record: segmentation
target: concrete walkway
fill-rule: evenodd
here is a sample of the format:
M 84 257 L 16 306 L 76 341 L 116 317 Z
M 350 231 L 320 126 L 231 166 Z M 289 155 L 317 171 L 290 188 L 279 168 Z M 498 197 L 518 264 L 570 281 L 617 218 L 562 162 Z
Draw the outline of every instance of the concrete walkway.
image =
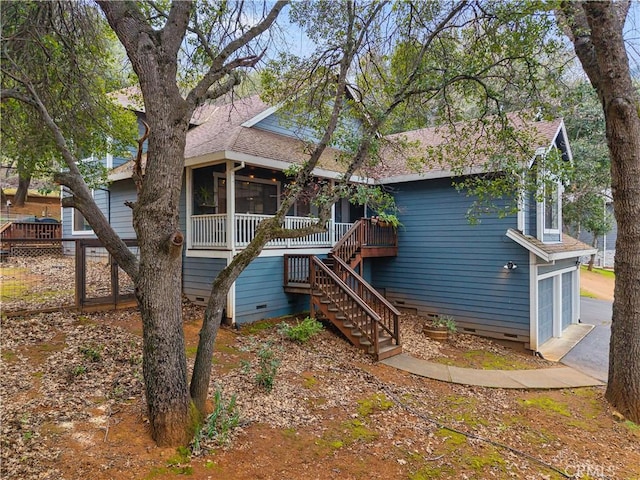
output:
M 608 378 L 609 350 L 609 345 L 611 333 L 612 302 L 581 297 L 581 321 L 593 328 L 590 333 L 565 355 L 561 358 L 561 362 L 570 367 L 575 368 L 602 381 L 606 382 Z
M 449 366 L 419 359 L 404 353 L 381 361 L 382 363 L 419 376 L 459 384 L 498 388 L 527 389 L 554 389 L 605 385 L 602 382 L 571 367 L 564 367 L 528 370 L 482 370 Z

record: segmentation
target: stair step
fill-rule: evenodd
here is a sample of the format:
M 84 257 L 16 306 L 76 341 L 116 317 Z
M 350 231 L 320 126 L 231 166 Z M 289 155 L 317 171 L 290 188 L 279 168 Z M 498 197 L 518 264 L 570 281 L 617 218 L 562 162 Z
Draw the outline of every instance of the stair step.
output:
M 402 346 L 398 345 L 391 345 L 391 346 L 380 348 L 377 354 L 377 360 L 379 361 L 402 353 Z

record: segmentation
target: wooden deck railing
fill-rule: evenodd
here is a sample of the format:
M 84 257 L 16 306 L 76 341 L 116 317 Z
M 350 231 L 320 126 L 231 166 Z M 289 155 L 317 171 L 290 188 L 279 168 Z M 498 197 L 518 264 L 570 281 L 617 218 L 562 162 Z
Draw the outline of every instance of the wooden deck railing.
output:
M 362 228 L 363 233 L 362 240 L 364 245 L 372 247 L 397 247 L 397 232 L 395 228 L 388 226 L 382 227 L 379 223 L 373 224 L 370 218 L 365 218 L 361 220 L 364 224 Z
M 400 345 L 399 330 L 399 318 L 400 312 L 389 302 L 363 278 L 352 269 L 340 258 L 334 256 L 334 271 L 342 281 L 362 299 L 369 307 L 377 313 L 380 319 L 378 324 L 393 337 L 396 345 Z
M 0 232 L 0 236 L 3 241 L 14 239 L 35 239 L 39 240 L 48 239 L 59 239 L 62 235 L 62 231 L 61 224 L 57 223 L 33 222 L 17 222 L 13 221 L 3 225 Z
M 378 352 L 379 331 L 378 326 L 382 324 L 379 315 L 370 307 L 326 265 L 318 257 L 312 256 L 310 263 L 310 281 L 312 288 L 320 291 L 353 325 L 359 329 L 363 336 L 367 338 L 373 347 L 374 351 Z
M 286 287 L 302 285 L 310 286 L 310 259 L 312 255 L 304 254 L 284 254 L 284 286 Z
M 390 227 L 381 227 L 380 225 L 372 223 L 370 218 L 362 218 L 353 224 L 353 226 L 345 233 L 331 250 L 333 256 L 337 257 L 349 264 L 350 259 L 356 255 L 356 253 L 364 248 L 397 247 L 397 233 L 395 229 Z
M 364 223 L 362 219 L 355 222 L 353 225 L 335 245 L 332 249 L 333 256 L 339 257 L 344 261 L 348 263 L 351 258 L 361 249 L 363 243 L 364 233 Z

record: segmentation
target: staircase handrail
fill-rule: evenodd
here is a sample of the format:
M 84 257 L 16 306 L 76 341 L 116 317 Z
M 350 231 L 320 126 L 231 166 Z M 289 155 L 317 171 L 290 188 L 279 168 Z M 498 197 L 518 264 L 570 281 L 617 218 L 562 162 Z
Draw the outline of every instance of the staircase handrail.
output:
M 311 259 L 314 265 L 319 267 L 326 272 L 333 281 L 343 290 L 370 316 L 378 322 L 380 319 L 379 315 L 361 299 L 359 298 L 357 294 L 343 282 L 335 272 L 334 272 L 316 256 L 312 256 Z
M 347 259 L 361 247 L 362 243 L 363 234 L 362 230 L 363 224 L 362 218 L 353 224 L 334 246 L 330 251 L 336 256 L 343 257 L 346 249 L 348 255 L 343 260 Z M 348 244 L 349 245 L 356 248 L 347 249 Z M 348 243 L 353 240 L 354 236 L 356 240 L 352 243 Z
M 13 223 L 12 221 L 8 221 L 4 223 L 0 226 L 0 234 L 2 233 L 9 228 L 10 228 Z
M 361 329 L 364 336 L 371 341 L 376 351 L 378 350 L 378 332 L 377 325 L 381 325 L 381 317 L 370 307 L 350 288 L 340 279 L 338 275 L 334 272 L 316 256 L 311 256 L 310 282 L 312 289 L 319 285 L 315 280 L 315 268 L 320 268 L 332 281 L 345 294 L 367 315 L 373 328 L 371 328 L 372 336 L 366 331 Z M 330 296 L 330 292 L 322 292 Z M 361 325 L 356 326 L 361 327 Z
M 341 267 L 341 270 L 357 281 L 367 293 L 376 299 L 385 311 L 379 311 L 374 308 L 372 308 L 380 317 L 379 324 L 396 340 L 397 344 L 401 344 L 398 333 L 399 328 L 398 317 L 400 313 L 393 305 L 345 262 L 337 256 L 333 256 L 333 260 Z M 358 298 L 362 298 L 361 293 L 353 290 L 349 285 L 349 283 L 343 280 L 343 282 Z M 388 327 L 382 319 L 389 318 L 393 321 L 393 330 Z

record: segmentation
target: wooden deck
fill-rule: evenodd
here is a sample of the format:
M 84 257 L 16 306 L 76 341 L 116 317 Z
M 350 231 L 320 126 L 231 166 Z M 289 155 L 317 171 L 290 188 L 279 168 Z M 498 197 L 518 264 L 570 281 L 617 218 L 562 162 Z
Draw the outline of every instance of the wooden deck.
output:
M 319 316 L 331 322 L 355 345 L 363 349 L 379 360 L 401 353 L 398 310 L 360 276 L 354 269 L 362 264 L 363 258 L 397 256 L 397 236 L 395 230 L 374 225 L 367 219 L 362 219 L 356 223 L 333 248 L 326 259 L 320 259 L 313 255 L 293 254 L 284 256 L 284 288 L 287 293 L 311 294 L 311 317 Z

